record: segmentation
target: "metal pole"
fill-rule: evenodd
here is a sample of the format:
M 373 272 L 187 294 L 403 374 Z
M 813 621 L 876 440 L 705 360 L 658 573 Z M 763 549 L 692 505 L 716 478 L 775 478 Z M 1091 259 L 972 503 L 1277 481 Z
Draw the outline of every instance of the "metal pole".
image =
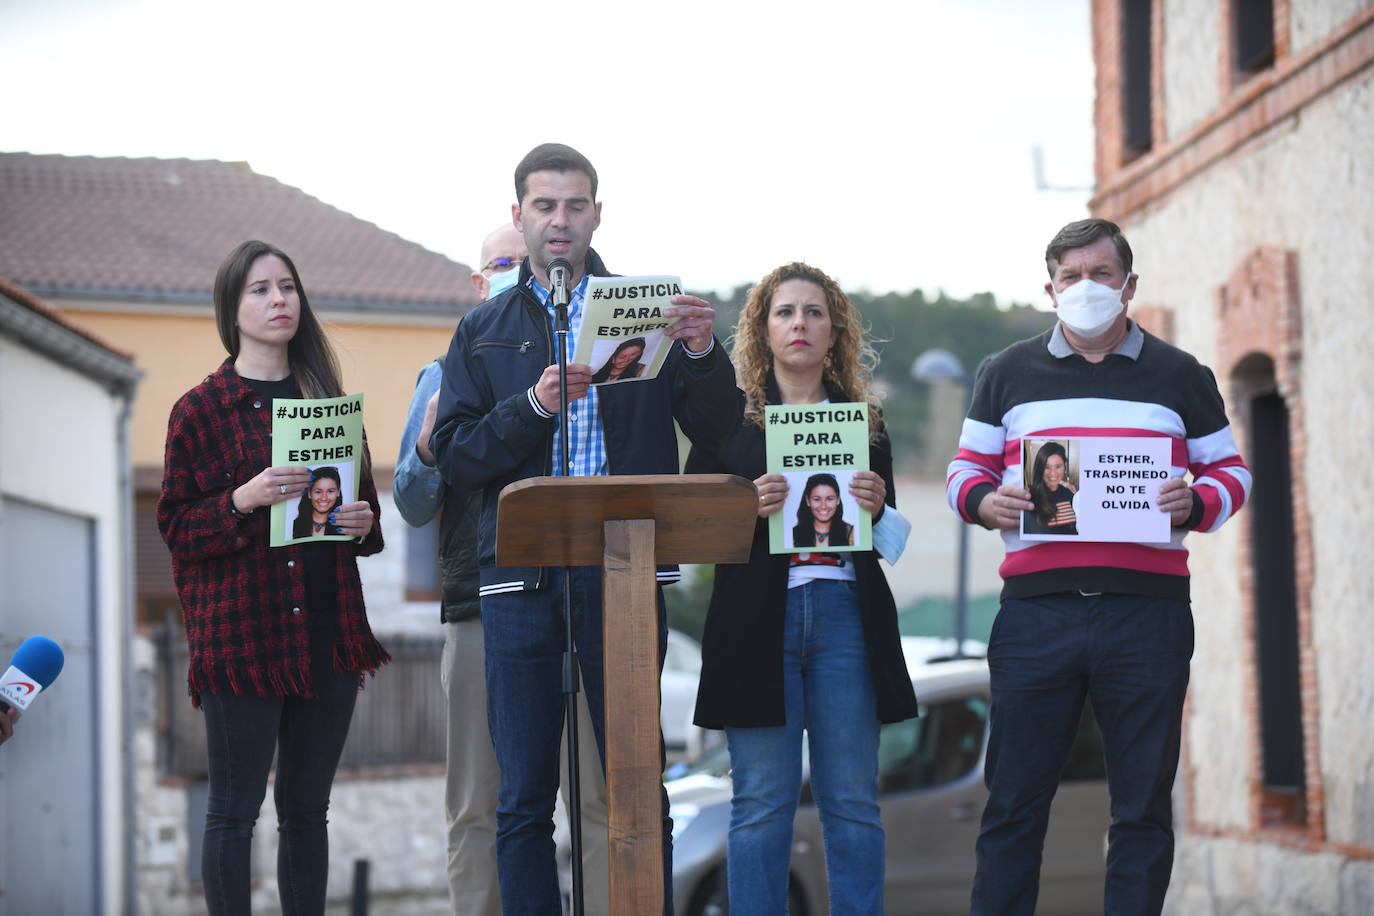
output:
M 367 916 L 369 901 L 369 892 L 368 888 L 370 863 L 368 859 L 355 859 L 351 905 L 351 916 Z
M 964 658 L 964 646 L 967 629 L 967 594 L 969 525 L 957 518 L 959 530 L 957 560 L 957 584 L 955 606 L 954 633 L 956 645 L 954 652 L 954 658 Z
M 967 599 L 969 524 L 956 516 L 956 522 L 959 529 L 957 559 L 957 572 L 954 631 L 956 644 L 954 654 L 955 659 L 964 657 L 964 647 L 967 631 L 968 604 Z M 971 407 L 974 382 L 972 376 L 964 376 L 961 381 L 965 389 L 964 415 L 966 418 Z
M 562 670 L 563 690 L 565 697 L 565 727 L 569 774 L 568 803 L 571 867 L 571 916 L 584 916 L 584 885 L 582 857 L 581 806 L 578 721 L 577 713 L 578 693 L 577 661 L 572 618 L 571 567 L 563 566 L 563 606 L 565 626 L 565 645 Z M 569 331 L 568 304 L 554 292 L 555 315 L 561 406 L 559 417 L 560 445 L 560 475 L 570 476 L 567 381 L 567 339 Z

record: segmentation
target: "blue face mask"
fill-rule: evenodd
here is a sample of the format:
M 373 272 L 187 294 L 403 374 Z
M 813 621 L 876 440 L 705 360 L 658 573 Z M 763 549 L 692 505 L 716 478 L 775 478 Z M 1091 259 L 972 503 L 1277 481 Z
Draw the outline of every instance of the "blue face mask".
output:
M 494 297 L 498 294 L 516 285 L 520 274 L 520 268 L 517 266 L 510 269 L 493 274 L 489 279 L 489 288 L 488 298 Z

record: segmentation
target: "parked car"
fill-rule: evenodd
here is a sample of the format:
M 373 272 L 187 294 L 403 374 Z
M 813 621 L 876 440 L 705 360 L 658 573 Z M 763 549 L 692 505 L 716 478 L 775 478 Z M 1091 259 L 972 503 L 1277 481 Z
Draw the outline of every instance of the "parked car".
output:
M 688 635 L 677 630 L 669 629 L 665 659 L 660 681 L 661 704 L 660 702 L 661 726 L 665 746 L 670 750 L 682 750 L 686 745 L 689 726 L 694 713 L 701 668 L 701 646 Z
M 988 722 L 988 670 L 985 658 L 932 659 L 937 641 L 906 638 L 903 643 L 920 707 L 920 717 L 882 727 L 879 754 L 879 793 L 886 838 L 886 912 L 893 914 L 967 914 L 975 866 L 974 847 L 987 794 L 982 777 Z M 1063 916 L 1102 913 L 1105 870 L 1105 837 L 1110 815 L 1100 736 L 1087 709 L 1053 806 L 1043 859 L 1039 911 Z M 673 889 L 676 910 L 688 916 L 723 916 L 728 913 L 725 872 L 731 789 L 728 750 L 720 746 L 667 784 L 674 824 Z M 828 911 L 822 837 L 818 813 L 810 795 L 804 752 L 802 797 L 795 820 L 789 897 L 791 913 L 820 916 Z

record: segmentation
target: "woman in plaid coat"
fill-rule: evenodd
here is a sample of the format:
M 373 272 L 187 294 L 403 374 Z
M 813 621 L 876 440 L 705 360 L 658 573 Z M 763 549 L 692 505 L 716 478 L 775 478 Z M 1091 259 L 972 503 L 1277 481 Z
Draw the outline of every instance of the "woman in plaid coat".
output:
M 201 874 L 210 914 L 249 914 L 252 832 L 276 753 L 275 798 L 279 829 L 278 880 L 284 914 L 323 914 L 328 870 L 327 811 L 330 791 L 363 675 L 380 667 L 389 657 L 369 630 L 355 558 L 383 548 L 376 492 L 365 446 L 359 463 L 360 499 L 335 508 L 330 524 L 354 539 L 268 546 L 270 505 L 298 499 L 313 480 L 305 466 L 270 466 L 273 399 L 343 395 L 336 357 L 309 305 L 294 264 L 283 252 L 259 241 L 248 241 L 231 252 L 218 271 L 213 295 L 219 334 L 229 356 L 217 370 L 176 402 L 169 420 L 163 484 L 157 512 L 160 531 L 171 552 L 190 653 L 188 682 L 192 703 L 204 709 L 207 735 L 209 790 Z

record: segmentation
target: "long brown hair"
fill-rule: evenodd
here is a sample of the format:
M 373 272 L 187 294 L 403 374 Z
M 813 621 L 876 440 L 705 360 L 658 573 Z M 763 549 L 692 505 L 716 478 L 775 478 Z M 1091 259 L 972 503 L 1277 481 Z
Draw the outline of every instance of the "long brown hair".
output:
M 217 271 L 214 288 L 214 304 L 217 328 L 222 342 L 231 357 L 237 357 L 241 348 L 237 316 L 247 276 L 254 262 L 263 255 L 273 255 L 281 259 L 291 273 L 300 302 L 300 311 L 296 333 L 288 344 L 288 364 L 292 375 L 305 398 L 325 398 L 343 396 L 341 373 L 336 355 L 311 307 L 295 266 L 291 259 L 279 249 L 263 241 L 249 240 L 238 245 L 226 258 Z
M 1040 446 L 1034 459 L 1032 473 L 1028 487 L 1036 516 L 1043 525 L 1049 525 L 1057 513 L 1057 504 L 1051 499 L 1048 488 L 1044 481 L 1044 477 L 1049 457 L 1060 456 L 1065 472 L 1065 482 L 1067 482 L 1069 458 L 1063 445 L 1050 441 Z
M 254 262 L 263 255 L 273 255 L 281 259 L 291 274 L 299 298 L 300 308 L 296 333 L 288 343 L 288 367 L 304 398 L 329 398 L 343 396 L 342 376 L 336 354 L 312 308 L 294 262 L 279 248 L 259 240 L 248 240 L 238 245 L 221 264 L 216 274 L 213 296 L 217 329 L 223 345 L 230 356 L 236 358 L 240 350 L 240 333 L 236 318 L 248 274 Z M 364 475 L 371 475 L 370 453 L 364 439 L 361 467 Z
M 848 401 L 869 404 L 869 425 L 870 443 L 880 440 L 880 402 L 872 386 L 872 375 L 879 359 L 860 314 L 837 283 L 822 271 L 802 262 L 791 262 L 772 271 L 751 289 L 732 336 L 732 357 L 739 385 L 746 395 L 745 417 L 763 428 L 767 378 L 774 362 L 768 339 L 767 322 L 771 301 L 780 285 L 788 280 L 799 279 L 813 283 L 823 290 L 832 326 L 838 333 L 824 364 L 823 377 L 826 387 Z

